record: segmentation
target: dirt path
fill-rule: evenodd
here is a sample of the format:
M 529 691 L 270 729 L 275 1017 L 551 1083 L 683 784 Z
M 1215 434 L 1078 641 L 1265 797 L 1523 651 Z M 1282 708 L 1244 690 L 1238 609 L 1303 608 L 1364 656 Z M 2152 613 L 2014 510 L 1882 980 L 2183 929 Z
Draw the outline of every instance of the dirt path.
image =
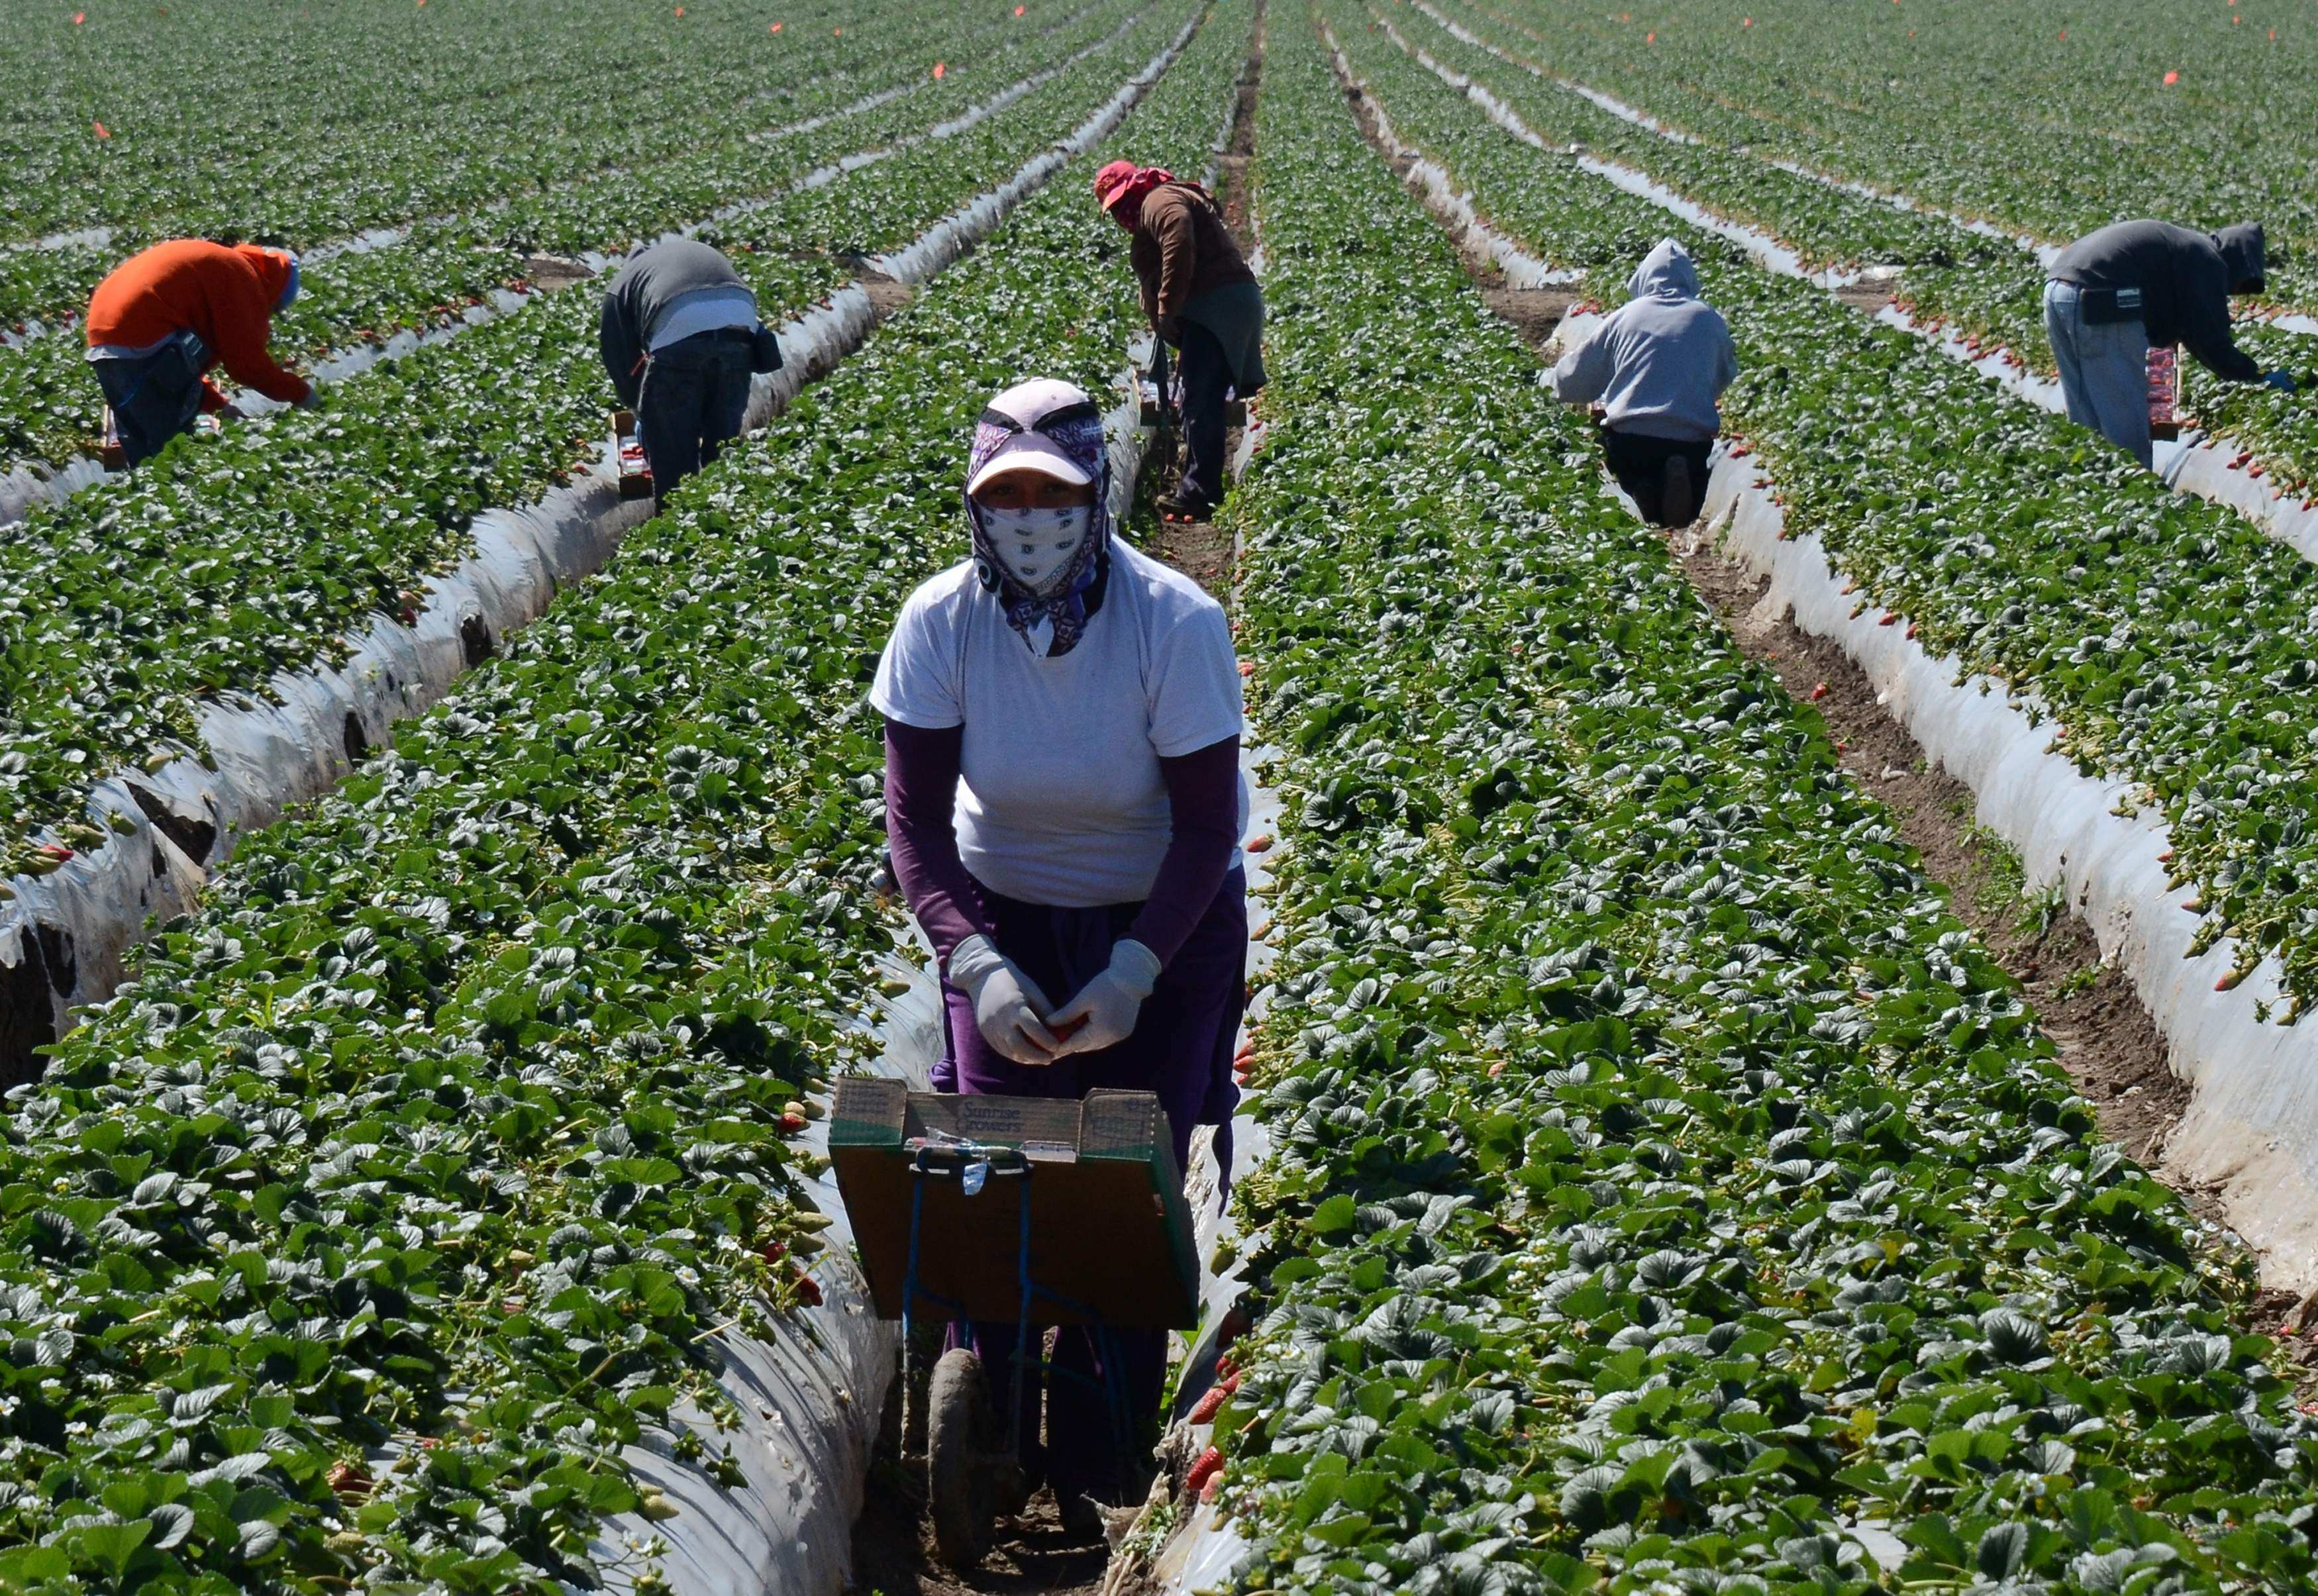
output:
M 1146 1567 L 1131 1554 L 1113 1565 L 1112 1549 L 1136 1519 L 1136 1509 L 1114 1511 L 1105 1538 L 1074 1535 L 1065 1527 L 1052 1493 L 1041 1488 L 1017 1518 L 999 1521 L 981 1567 L 969 1571 L 953 1570 L 939 1561 L 926 1510 L 922 1457 L 905 1458 L 903 1424 L 889 1421 L 872 1462 L 863 1510 L 853 1532 L 851 1591 L 865 1596 L 1135 1596 L 1146 1586 Z M 1253 115 L 1261 79 L 1265 34 L 1265 4 L 1257 0 L 1251 52 L 1242 76 L 1230 136 L 1220 161 L 1217 197 L 1244 253 L 1253 254 L 1246 170 L 1253 148 Z M 1230 608 L 1234 559 L 1232 538 L 1211 523 L 1170 524 L 1153 521 L 1143 546 L 1153 557 L 1183 571 Z M 1148 504 L 1149 486 L 1137 496 Z
M 1238 86 L 1233 123 L 1224 153 L 1219 158 L 1216 197 L 1242 254 L 1253 260 L 1255 251 L 1247 169 L 1253 152 L 1254 112 L 1260 90 L 1266 32 L 1265 5 L 1256 4 L 1252 48 Z M 1145 545 L 1146 551 L 1187 574 L 1228 607 L 1233 571 L 1232 538 L 1210 522 L 1181 523 L 1157 523 Z M 1226 437 L 1226 459 L 1235 455 L 1243 431 L 1234 427 Z M 1172 481 L 1174 462 L 1163 462 L 1153 476 Z

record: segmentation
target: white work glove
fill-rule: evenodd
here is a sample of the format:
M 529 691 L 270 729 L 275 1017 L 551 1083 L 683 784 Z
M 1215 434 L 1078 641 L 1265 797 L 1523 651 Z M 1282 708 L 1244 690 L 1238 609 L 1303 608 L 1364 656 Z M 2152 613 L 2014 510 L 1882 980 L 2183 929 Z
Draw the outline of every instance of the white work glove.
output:
M 967 995 L 975 1009 L 976 1025 L 986 1043 L 1001 1055 L 1027 1067 L 1050 1064 L 1062 1045 L 1040 1018 L 1052 1006 L 1038 987 L 1002 954 L 986 937 L 977 934 L 962 940 L 949 955 L 947 979 Z
M 1157 955 L 1138 941 L 1123 939 L 1114 945 L 1109 967 L 1085 984 L 1074 999 L 1050 1017 L 1047 1024 L 1063 1037 L 1058 1052 L 1065 1054 L 1101 1050 L 1126 1040 L 1134 1029 L 1142 1002 L 1150 996 L 1162 966 Z

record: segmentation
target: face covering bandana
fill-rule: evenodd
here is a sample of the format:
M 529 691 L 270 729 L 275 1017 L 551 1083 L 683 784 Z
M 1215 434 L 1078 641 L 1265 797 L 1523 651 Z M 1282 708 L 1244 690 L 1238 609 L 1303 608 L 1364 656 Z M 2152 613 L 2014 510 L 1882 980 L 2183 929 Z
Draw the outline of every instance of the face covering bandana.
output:
M 1083 543 L 1092 516 L 1092 506 L 1056 508 L 1011 509 L 984 508 L 982 519 L 992 553 L 1011 580 L 1034 599 L 1052 598 L 1072 573 L 1073 558 Z

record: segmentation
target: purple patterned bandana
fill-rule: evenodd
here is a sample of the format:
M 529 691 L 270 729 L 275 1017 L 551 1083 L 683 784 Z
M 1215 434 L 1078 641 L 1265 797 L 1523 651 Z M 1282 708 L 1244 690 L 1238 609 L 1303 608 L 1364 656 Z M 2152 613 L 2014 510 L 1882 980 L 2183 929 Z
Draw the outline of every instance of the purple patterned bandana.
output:
M 977 580 L 998 598 L 1009 623 L 1035 650 L 1037 632 L 1051 627 L 1047 658 L 1066 655 L 1077 643 L 1086 623 L 1085 596 L 1096 579 L 1110 533 L 1109 461 L 1102 417 L 1083 390 L 1055 381 L 1042 380 L 1019 385 L 998 397 L 975 426 L 966 479 L 972 483 L 993 460 L 1016 453 L 1030 458 L 1060 455 L 1092 482 L 1096 495 L 1083 542 L 1066 562 L 1066 571 L 1043 599 L 1014 582 L 995 555 L 983 509 L 968 493 L 965 499 Z

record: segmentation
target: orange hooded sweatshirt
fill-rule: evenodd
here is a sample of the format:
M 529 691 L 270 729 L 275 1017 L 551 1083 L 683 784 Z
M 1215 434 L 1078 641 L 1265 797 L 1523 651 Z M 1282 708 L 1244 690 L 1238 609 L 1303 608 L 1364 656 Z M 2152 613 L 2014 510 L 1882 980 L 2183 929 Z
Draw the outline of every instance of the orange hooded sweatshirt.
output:
M 187 329 L 196 334 L 210 354 L 204 371 L 221 365 L 240 384 L 283 403 L 301 403 L 312 392 L 308 381 L 275 363 L 269 352 L 273 310 L 289 282 L 290 259 L 283 252 L 250 245 L 225 246 L 200 239 L 177 239 L 155 246 L 126 260 L 98 285 L 85 323 L 89 346 L 151 347 Z M 202 408 L 214 411 L 227 401 L 205 378 Z

